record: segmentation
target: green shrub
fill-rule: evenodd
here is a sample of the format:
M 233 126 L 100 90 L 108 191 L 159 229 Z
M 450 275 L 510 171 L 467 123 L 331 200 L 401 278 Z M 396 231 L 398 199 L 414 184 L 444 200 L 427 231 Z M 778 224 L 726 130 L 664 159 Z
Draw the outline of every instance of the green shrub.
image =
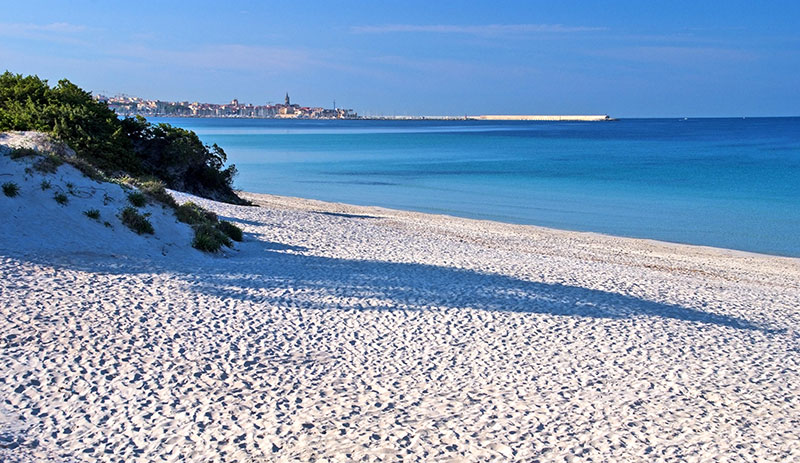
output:
M 61 192 L 56 192 L 53 197 L 56 202 L 61 205 L 66 205 L 68 202 L 68 196 L 65 194 Z
M 84 211 L 84 215 L 85 215 L 90 218 L 95 220 L 99 220 L 100 216 L 100 211 L 97 209 L 91 209 Z
M 136 185 L 142 193 L 163 204 L 177 209 L 178 205 L 175 200 L 166 190 L 165 184 L 159 180 L 148 180 L 144 181 L 137 181 Z
M 51 183 L 47 180 L 42 180 L 40 184 L 41 190 L 44 191 L 51 188 Z
M 216 214 L 203 208 L 192 202 L 187 202 L 175 208 L 175 214 L 179 221 L 189 224 L 194 230 L 195 235 L 193 241 L 192 246 L 202 251 L 209 252 L 218 252 L 222 246 L 231 247 L 233 244 L 231 240 L 240 241 L 243 239 L 243 233 L 241 229 L 233 223 L 225 221 L 220 222 Z
M 138 212 L 134 207 L 128 206 L 121 210 L 120 217 L 123 224 L 138 234 L 154 234 L 154 229 L 147 216 Z
M 236 225 L 228 221 L 220 221 L 217 228 L 234 241 L 241 242 L 243 238 L 243 230 Z
M 33 156 L 37 156 L 39 153 L 35 150 L 31 148 L 23 147 L 18 148 L 13 148 L 9 154 L 11 158 L 16 160 L 21 158 Z
M 227 235 L 212 225 L 207 223 L 195 226 L 195 235 L 192 244 L 193 247 L 199 250 L 207 252 L 218 252 L 222 246 L 232 247 L 232 243 Z
M 50 87 L 46 81 L 34 76 L 23 76 L 6 72 L 0 75 L 0 131 L 11 130 L 33 130 L 47 132 L 66 143 L 75 150 L 78 156 L 91 162 L 102 169 L 117 170 L 136 170 L 139 166 L 136 157 L 116 115 L 106 104 L 94 100 L 91 94 L 81 89 L 67 80 L 60 80 L 57 85 Z
M 19 193 L 19 187 L 16 183 L 10 182 L 4 182 L 2 186 L 3 193 L 8 197 L 16 197 Z
M 238 204 L 250 204 L 237 196 L 232 188 L 233 179 L 237 173 L 236 167 L 231 165 L 223 169 L 227 159 L 226 153 L 216 143 L 210 146 L 203 143 L 194 132 L 163 123 L 157 124 L 148 123 L 144 118 L 138 116 L 134 118 L 127 118 L 121 121 L 124 130 L 131 142 L 135 153 L 140 160 L 144 173 L 157 177 L 165 182 L 167 187 L 222 201 Z
M 218 145 L 205 145 L 194 132 L 164 124 L 153 124 L 138 116 L 121 120 L 105 103 L 93 100 L 92 95 L 65 79 L 51 87 L 47 81 L 35 76 L 24 76 L 6 71 L 0 75 L 0 131 L 17 130 L 35 130 L 49 133 L 75 150 L 77 156 L 111 177 L 123 173 L 135 176 L 149 175 L 159 178 L 168 187 L 235 204 L 250 204 L 237 196 L 231 187 L 237 171 L 234 165 L 225 166 L 228 157 Z
M 85 160 L 80 158 L 70 158 L 65 161 L 74 167 L 82 173 L 87 177 L 98 182 L 102 182 L 109 181 L 109 177 L 107 176 L 101 171 Z
M 134 192 L 128 194 L 127 197 L 128 201 L 135 207 L 144 207 L 147 203 L 147 199 L 145 195 L 138 191 Z
M 34 162 L 33 167 L 36 171 L 43 173 L 50 174 L 54 174 L 63 161 L 55 156 L 51 155 L 44 155 Z
M 179 221 L 192 225 L 207 224 L 216 224 L 218 219 L 215 213 L 206 210 L 192 202 L 187 202 L 177 207 L 175 211 L 176 216 Z
M 123 175 L 121 176 L 115 177 L 111 179 L 111 182 L 115 183 L 121 186 L 125 189 L 131 189 L 136 182 L 135 178 L 128 175 Z

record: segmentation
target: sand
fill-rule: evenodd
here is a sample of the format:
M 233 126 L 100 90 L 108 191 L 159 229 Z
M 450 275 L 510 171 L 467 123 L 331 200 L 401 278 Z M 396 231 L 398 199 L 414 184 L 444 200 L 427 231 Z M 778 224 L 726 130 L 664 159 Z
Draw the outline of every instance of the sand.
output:
M 800 461 L 800 338 L 800 260 L 731 251 L 266 195 L 245 194 L 262 207 L 232 206 L 174 193 L 179 202 L 192 199 L 245 229 L 245 241 L 215 257 L 190 249 L 191 231 L 156 205 L 150 205 L 156 236 L 142 238 L 123 227 L 113 213 L 126 201 L 119 186 L 92 182 L 67 165 L 53 175 L 23 172 L 24 164 L 0 155 L 0 183 L 12 178 L 22 187 L 20 197 L 0 199 L 0 461 L 266 461 Z M 88 193 L 58 208 L 49 194 L 37 190 L 43 177 L 62 188 L 67 181 Z M 93 222 L 80 211 L 104 204 L 100 188 L 114 200 L 101 211 L 112 227 Z

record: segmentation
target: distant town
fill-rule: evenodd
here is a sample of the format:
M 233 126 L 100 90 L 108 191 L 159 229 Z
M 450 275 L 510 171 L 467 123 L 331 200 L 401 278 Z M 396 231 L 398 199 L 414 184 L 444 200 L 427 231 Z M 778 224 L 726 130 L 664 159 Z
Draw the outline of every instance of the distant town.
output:
M 608 121 L 616 120 L 604 114 L 586 115 L 501 115 L 427 116 L 360 116 L 351 109 L 337 108 L 335 102 L 332 109 L 304 106 L 291 103 L 290 96 L 286 93 L 283 104 L 252 105 L 240 103 L 237 98 L 226 104 L 205 103 L 184 101 L 175 102 L 156 100 L 147 100 L 137 97 L 122 95 L 111 97 L 95 93 L 94 98 L 105 103 L 120 116 L 126 117 L 137 115 L 152 117 L 242 118 L 287 119 L 360 119 L 383 120 L 460 120 L 493 121 Z
M 309 107 L 291 103 L 290 97 L 287 92 L 283 104 L 275 104 L 257 105 L 240 103 L 236 98 L 229 103 L 223 104 L 192 102 L 175 102 L 156 100 L 147 100 L 137 97 L 122 95 L 110 97 L 100 94 L 94 96 L 96 100 L 106 102 L 109 108 L 121 116 L 130 116 L 139 115 L 153 117 L 187 117 L 252 118 L 299 119 L 357 119 L 358 115 L 352 109 L 336 108 L 328 109 L 320 107 Z

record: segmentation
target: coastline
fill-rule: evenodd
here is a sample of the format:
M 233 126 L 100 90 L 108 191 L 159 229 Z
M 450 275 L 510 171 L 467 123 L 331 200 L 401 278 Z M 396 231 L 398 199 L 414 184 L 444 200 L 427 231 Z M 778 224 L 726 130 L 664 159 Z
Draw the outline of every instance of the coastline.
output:
M 658 247 L 675 248 L 682 248 L 686 252 L 700 252 L 705 251 L 711 254 L 730 255 L 745 257 L 753 257 L 786 259 L 800 263 L 800 257 L 766 253 L 714 246 L 627 236 L 591 231 L 572 230 L 538 225 L 517 223 L 491 219 L 485 219 L 432 212 L 428 212 L 379 206 L 360 205 L 341 202 L 328 201 L 292 196 L 250 192 L 237 190 L 243 197 L 252 200 L 261 205 L 279 205 L 291 207 L 301 210 L 321 209 L 331 211 L 339 210 L 344 211 L 350 211 L 355 214 L 383 214 L 389 217 L 395 216 L 402 217 L 416 215 L 438 217 L 444 220 L 461 221 L 492 224 L 517 228 L 521 230 L 528 229 L 559 234 L 573 234 L 577 236 L 582 236 L 589 240 L 593 237 L 613 241 L 620 240 L 643 244 L 648 243 Z
M 206 141 L 224 145 L 240 168 L 239 187 L 248 191 L 312 197 L 317 199 L 412 210 L 573 230 L 727 248 L 774 255 L 800 257 L 800 243 L 793 232 L 800 216 L 795 204 L 793 151 L 787 149 L 796 145 L 797 120 L 774 121 L 730 120 L 688 122 L 675 120 L 621 121 L 612 125 L 590 123 L 547 127 L 535 122 L 438 123 L 421 121 L 405 127 L 406 122 L 367 123 L 298 123 L 295 129 L 276 122 L 163 120 L 199 132 Z M 751 142 L 734 144 L 737 129 Z
M 0 408 L 0 428 L 21 444 L 9 454 L 21 461 L 94 460 L 108 453 L 129 461 L 169 460 L 204 461 L 376 460 L 402 456 L 404 461 L 549 460 L 584 458 L 633 461 L 752 458 L 763 462 L 800 458 L 799 406 L 793 385 L 799 383 L 800 260 L 712 248 L 262 194 L 242 193 L 262 207 L 233 206 L 172 191 L 178 202 L 192 200 L 245 229 L 245 241 L 223 255 L 209 256 L 195 251 L 146 254 L 143 249 L 159 249 L 155 237 L 133 244 L 73 242 L 68 249 L 38 248 L 6 233 L 0 239 L 0 291 L 3 343 L 0 365 L 9 374 L 0 391 L 9 401 Z

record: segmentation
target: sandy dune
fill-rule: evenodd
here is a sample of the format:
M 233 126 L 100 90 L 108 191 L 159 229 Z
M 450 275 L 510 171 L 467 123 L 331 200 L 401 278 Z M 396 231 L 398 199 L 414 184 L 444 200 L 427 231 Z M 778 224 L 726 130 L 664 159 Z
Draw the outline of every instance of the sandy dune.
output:
M 39 178 L 30 178 L 19 198 L 0 197 L 0 372 L 0 459 L 15 461 L 669 461 L 800 461 L 800 264 L 798 260 L 712 249 L 263 195 L 247 195 L 263 207 L 239 207 L 191 198 L 245 228 L 245 241 L 222 256 L 207 256 L 188 247 L 189 230 L 165 216 L 157 220 L 155 237 L 142 238 L 121 227 L 89 229 L 62 208 L 44 207 L 29 213 Z M 77 212 L 96 200 L 95 196 L 73 200 Z M 78 176 L 63 166 L 53 182 Z M 80 226 L 83 239 L 77 239 L 69 227 Z M 15 169 L 6 161 L 0 173 Z

